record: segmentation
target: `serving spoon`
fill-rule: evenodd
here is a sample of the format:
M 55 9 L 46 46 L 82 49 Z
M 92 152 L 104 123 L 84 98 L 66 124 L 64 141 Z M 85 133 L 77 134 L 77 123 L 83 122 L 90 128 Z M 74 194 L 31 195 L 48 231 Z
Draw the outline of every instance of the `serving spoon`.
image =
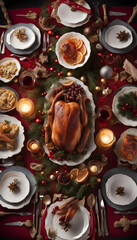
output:
M 95 203 L 95 198 L 94 194 L 90 194 L 87 199 L 87 204 L 90 208 L 91 209 L 94 207 Z

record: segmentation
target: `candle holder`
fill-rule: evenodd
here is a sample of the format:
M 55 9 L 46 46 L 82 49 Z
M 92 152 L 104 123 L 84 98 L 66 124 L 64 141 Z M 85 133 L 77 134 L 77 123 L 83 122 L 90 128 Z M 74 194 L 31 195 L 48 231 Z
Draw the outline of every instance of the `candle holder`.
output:
M 27 71 L 23 71 L 20 75 L 19 78 L 19 82 L 22 87 L 26 89 L 33 89 L 35 86 L 36 78 L 35 77 L 31 72 Z
M 34 104 L 32 100 L 28 98 L 23 98 L 19 100 L 17 104 L 16 109 L 19 113 L 20 115 L 21 116 L 27 119 L 31 119 L 30 120 L 35 118 L 36 112 L 35 113 L 35 108 Z
M 98 109 L 97 114 L 97 118 L 101 121 L 103 122 L 108 121 L 111 119 L 113 114 L 111 108 L 109 106 L 106 105 L 102 106 L 102 107 Z
M 92 175 L 97 175 L 102 171 L 103 167 L 102 163 L 100 161 L 96 160 L 91 160 L 88 164 L 88 170 L 91 176 Z
M 96 137 L 96 142 L 97 146 L 103 148 L 103 149 L 107 149 L 111 147 L 114 143 L 116 139 L 112 130 L 106 128 L 102 128 L 104 129 L 101 129 L 98 133 Z
M 30 151 L 32 156 L 34 157 L 43 156 L 45 155 L 45 151 L 44 150 L 40 145 L 39 141 L 35 139 L 30 139 L 27 143 L 27 147 L 28 151 Z

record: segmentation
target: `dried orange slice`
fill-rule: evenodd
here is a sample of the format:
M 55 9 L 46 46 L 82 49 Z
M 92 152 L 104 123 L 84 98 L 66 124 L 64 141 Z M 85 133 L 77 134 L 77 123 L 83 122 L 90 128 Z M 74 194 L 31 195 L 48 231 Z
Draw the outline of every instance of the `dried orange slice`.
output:
M 81 63 L 83 61 L 84 57 L 84 56 L 81 52 L 77 51 L 76 56 L 73 58 L 68 59 L 64 59 L 67 63 L 71 65 L 75 65 Z
M 78 38 L 70 38 L 69 41 L 70 42 L 74 43 L 77 50 L 80 48 L 81 48 L 81 47 L 83 44 L 83 40 L 82 40 Z
M 79 171 L 78 175 L 76 179 L 78 183 L 83 183 L 88 179 L 89 173 L 87 168 L 82 169 L 84 170 Z
M 78 50 L 80 52 L 84 55 L 86 55 L 87 51 L 87 49 L 84 43 Z
M 70 80 L 65 82 L 61 85 L 66 88 L 71 87 L 74 83 L 74 81 L 72 80 Z
M 77 168 L 73 168 L 70 172 L 72 179 L 76 178 L 77 177 L 80 170 Z

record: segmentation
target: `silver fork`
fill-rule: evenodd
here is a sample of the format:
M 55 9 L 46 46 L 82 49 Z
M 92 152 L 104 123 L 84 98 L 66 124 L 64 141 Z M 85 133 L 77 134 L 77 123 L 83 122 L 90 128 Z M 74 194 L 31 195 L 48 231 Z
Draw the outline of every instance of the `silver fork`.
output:
M 43 193 L 39 193 L 39 200 L 40 198 L 36 211 L 36 229 L 38 232 L 38 223 L 39 221 L 40 223 L 39 218 L 41 215 L 42 205 L 42 201 L 44 197 L 44 194 Z

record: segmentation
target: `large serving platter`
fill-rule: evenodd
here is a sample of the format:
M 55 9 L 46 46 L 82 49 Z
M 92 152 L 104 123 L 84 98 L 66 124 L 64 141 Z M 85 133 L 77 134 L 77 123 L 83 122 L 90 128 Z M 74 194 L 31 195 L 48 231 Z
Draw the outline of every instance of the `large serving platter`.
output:
M 127 130 L 123 132 L 118 140 L 117 140 L 114 151 L 116 154 L 119 160 L 125 162 L 129 162 L 131 164 L 137 164 L 137 155 L 134 161 L 129 161 L 125 159 L 121 156 L 121 152 L 120 154 L 122 144 L 124 139 L 124 136 L 127 134 L 134 136 L 137 136 L 137 129 L 135 128 L 128 128 Z
M 16 24 L 12 26 L 5 32 L 4 41 L 5 44 L 8 50 L 15 54 L 23 55 L 27 55 L 32 53 L 34 51 L 40 46 L 41 42 L 41 35 L 40 31 L 36 26 L 35 24 L 27 23 L 19 23 L 17 24 Z M 17 49 L 12 46 L 9 43 L 8 45 L 7 39 L 7 35 L 13 30 L 19 27 L 23 27 L 24 26 L 31 29 L 34 32 L 35 36 L 35 41 L 29 48 L 25 49 Z
M 84 90 L 87 97 L 90 101 L 89 105 L 90 105 L 91 110 L 92 114 L 92 116 L 89 120 L 89 122 L 91 126 L 89 138 L 87 144 L 86 150 L 87 150 L 85 154 L 81 154 L 79 158 L 75 161 L 70 160 L 68 161 L 66 160 L 58 161 L 54 159 L 49 159 L 53 162 L 59 165 L 63 165 L 65 164 L 69 166 L 74 166 L 79 164 L 83 162 L 87 159 L 88 159 L 92 152 L 95 150 L 96 146 L 94 141 L 95 123 L 95 106 L 92 94 L 89 90 L 87 86 L 82 82 L 74 77 L 67 77 L 63 79 L 60 79 L 59 81 L 60 83 L 67 82 L 65 81 L 73 80 L 75 84 L 80 84 L 81 86 Z M 49 100 L 49 98 L 51 93 L 53 89 L 57 88 L 58 87 L 54 84 L 53 84 L 48 92 L 47 91 L 46 100 L 50 101 Z M 43 147 L 44 147 L 46 153 L 49 154 L 49 151 L 45 144 Z M 46 117 L 45 120 L 44 124 L 46 124 L 48 121 Z
M 17 148 L 11 151 L 12 150 L 0 150 L 0 158 L 2 159 L 6 159 L 13 156 L 14 155 L 18 154 L 20 152 L 24 145 L 25 136 L 24 135 L 24 128 L 21 123 L 17 118 L 10 116 L 9 116 L 5 114 L 0 114 L 0 122 L 2 122 L 7 121 L 12 123 L 17 124 L 17 125 L 19 128 L 19 132 L 17 136 L 17 146 L 18 144 Z
M 127 85 L 117 90 L 115 93 L 112 104 L 112 110 L 114 114 L 118 119 L 121 123 L 127 126 L 133 126 L 133 127 L 137 126 L 137 120 L 134 121 L 130 119 L 128 119 L 124 116 L 123 116 L 120 114 L 118 109 L 117 106 L 119 102 L 119 97 L 130 92 L 133 92 L 137 91 L 137 87 L 135 86 L 129 85 Z
M 28 194 L 25 199 L 20 202 L 16 203 L 10 203 L 4 199 L 3 199 L 1 195 L 0 196 L 0 205 L 3 207 L 10 209 L 16 209 L 14 210 L 22 208 L 29 203 L 36 190 L 37 184 L 36 180 L 34 176 L 27 168 L 19 166 L 13 166 L 11 167 L 6 168 L 8 169 L 3 170 L 3 171 L 0 175 L 0 182 L 2 178 L 5 174 L 6 174 L 14 171 L 23 173 L 26 177 L 28 180 L 30 184 L 30 190 Z
M 102 30 L 101 37 L 101 42 L 106 49 L 113 53 L 118 53 L 120 54 L 127 53 L 133 50 L 137 45 L 137 35 L 135 31 L 132 26 L 128 24 L 129 23 L 123 21 L 119 19 L 116 19 L 112 21 Z M 114 31 L 114 27 L 117 25 L 120 25 L 121 27 L 120 27 L 122 30 L 122 25 L 124 27 L 130 31 L 131 32 L 130 37 L 131 35 L 133 36 L 129 39 L 131 40 L 131 38 L 134 38 L 133 39 L 128 46 L 125 46 L 124 43 L 122 48 L 119 48 L 119 46 L 116 41 L 115 44 L 116 45 L 112 45 L 116 47 L 113 47 L 111 46 L 112 44 L 113 43 L 109 44 L 110 42 L 106 41 L 106 37 L 108 40 L 108 32 L 110 35 L 111 31 L 109 31 L 109 29 Z M 122 46 L 121 43 L 120 45 Z M 119 32 L 119 29 L 118 30 Z
M 105 173 L 102 179 L 101 186 L 103 196 L 108 204 L 108 205 L 117 210 L 122 211 L 128 210 L 136 207 L 137 205 L 137 173 L 125 167 L 118 167 L 109 170 Z M 114 195 L 115 187 L 120 187 L 120 186 L 125 188 L 125 195 L 121 196 L 121 198 L 118 196 Z M 123 197 L 123 201 L 122 203 L 122 199 Z

